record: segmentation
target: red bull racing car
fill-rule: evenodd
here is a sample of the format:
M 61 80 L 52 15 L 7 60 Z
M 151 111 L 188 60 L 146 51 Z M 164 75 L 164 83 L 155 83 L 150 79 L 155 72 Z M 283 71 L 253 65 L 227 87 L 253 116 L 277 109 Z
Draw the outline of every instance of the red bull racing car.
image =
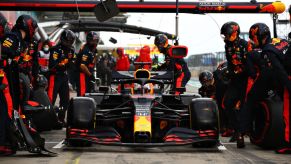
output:
M 181 94 L 177 95 L 171 92 L 166 92 L 164 89 L 166 84 L 173 84 L 173 72 L 151 72 L 145 69 L 139 69 L 132 72 L 112 72 L 112 83 L 116 83 L 120 89 L 120 93 L 111 93 L 108 88 L 102 88 L 100 93 L 87 93 L 85 97 L 76 97 L 71 100 L 68 112 L 67 120 L 66 143 L 71 146 L 79 146 L 90 145 L 91 143 L 109 145 L 131 146 L 136 147 L 140 146 L 146 147 L 184 145 L 191 144 L 196 145 L 213 146 L 217 144 L 219 140 L 218 110 L 215 101 L 209 98 L 200 98 L 200 96 L 193 94 Z M 185 53 L 185 47 L 181 46 L 177 46 L 171 50 L 173 57 L 181 57 L 181 53 Z M 177 89 L 182 91 L 182 88 Z

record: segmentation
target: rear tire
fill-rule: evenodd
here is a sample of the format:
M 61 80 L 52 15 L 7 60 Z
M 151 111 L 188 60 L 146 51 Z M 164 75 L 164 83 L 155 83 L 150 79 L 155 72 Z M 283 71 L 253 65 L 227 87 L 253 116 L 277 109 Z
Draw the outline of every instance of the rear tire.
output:
M 281 99 L 277 96 L 271 98 L 269 98 L 259 103 L 256 107 L 256 109 L 254 115 L 254 119 L 253 130 L 250 137 L 251 142 L 256 145 L 265 149 L 272 149 L 276 148 L 284 142 L 284 131 L 283 110 L 283 103 Z

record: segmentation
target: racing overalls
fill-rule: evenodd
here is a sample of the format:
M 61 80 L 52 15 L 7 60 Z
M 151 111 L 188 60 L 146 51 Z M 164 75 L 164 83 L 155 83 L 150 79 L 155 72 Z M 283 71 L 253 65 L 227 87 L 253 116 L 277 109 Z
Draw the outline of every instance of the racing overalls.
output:
M 17 61 L 13 60 L 20 55 L 20 51 L 22 44 L 21 35 L 18 30 L 14 29 L 13 32 L 6 34 L 1 44 L 0 67 L 0 150 L 1 153 L 5 153 L 12 154 L 11 150 L 16 151 L 16 146 L 11 146 L 12 149 L 7 148 L 6 144 L 13 144 L 10 137 L 8 137 L 8 130 L 12 124 L 11 120 L 13 115 L 13 109 L 19 109 L 19 87 L 18 68 Z
M 239 132 L 246 128 L 241 126 L 240 122 L 241 123 L 245 117 L 248 117 L 248 111 L 242 111 L 241 108 L 244 102 L 244 100 L 248 77 L 247 68 L 247 47 L 248 45 L 246 41 L 240 38 L 239 38 L 233 42 L 226 43 L 225 48 L 227 63 L 228 74 L 230 81 L 227 87 L 225 94 L 223 98 L 222 107 L 226 110 L 230 123 L 233 127 L 229 127 L 234 129 L 237 132 Z
M 211 85 L 207 86 L 202 86 L 198 89 L 198 93 L 203 97 L 206 97 L 215 99 L 215 94 L 216 90 L 215 85 Z
M 86 92 L 87 93 L 90 93 L 94 87 L 91 81 L 92 80 L 95 80 L 91 78 L 95 76 L 93 75 L 94 71 L 94 68 L 96 64 L 97 54 L 96 56 L 97 50 L 98 49 L 90 50 L 90 49 L 86 44 L 83 49 L 79 52 L 77 62 L 78 67 L 79 71 L 79 79 L 77 83 L 77 95 L 80 96 L 84 96 Z M 88 70 L 91 74 L 91 76 L 87 75 L 86 74 L 86 73 L 82 71 L 80 67 L 82 65 L 86 66 Z
M 59 106 L 61 110 L 59 111 L 58 116 L 59 120 L 64 123 L 65 113 L 68 107 L 69 101 L 69 91 L 68 76 L 67 72 L 69 63 L 75 63 L 76 57 L 76 55 L 74 49 L 65 47 L 60 44 L 57 45 L 53 47 L 52 47 L 50 51 L 49 66 L 50 73 L 48 85 L 48 95 L 51 102 L 54 106 L 56 100 L 57 94 L 59 94 L 60 100 Z
M 130 66 L 129 60 L 127 56 L 123 54 L 121 54 L 117 60 L 116 65 L 115 67 L 116 71 L 128 71 Z
M 174 67 L 174 76 L 175 84 L 175 88 L 185 87 L 187 83 L 190 79 L 191 78 L 191 74 L 188 68 L 187 64 L 183 58 L 171 58 L 171 62 L 173 63 Z M 171 63 L 170 64 L 171 66 Z
M 119 54 L 118 53 L 119 57 L 116 62 L 115 70 L 118 71 L 128 71 L 130 67 L 130 63 L 128 57 L 122 52 L 123 53 Z M 132 85 L 127 84 L 126 83 L 125 88 L 131 88 L 134 86 Z M 121 92 L 121 85 L 118 85 L 118 89 L 117 87 L 118 92 Z
M 38 43 L 35 40 L 27 45 L 27 48 L 22 52 L 18 61 L 19 67 L 20 88 L 20 98 L 21 106 L 23 106 L 26 100 L 27 101 L 28 101 L 30 97 L 30 91 L 32 90 L 31 86 L 33 86 L 34 79 L 36 79 L 38 75 L 39 71 L 38 57 L 37 52 Z
M 149 46 L 145 46 L 140 49 L 140 54 L 138 58 L 137 57 L 136 62 L 148 62 L 152 63 L 152 59 L 150 57 L 150 48 Z M 152 64 L 150 65 L 136 66 L 136 69 L 139 69 L 141 67 L 144 69 L 150 70 L 152 66 Z
M 164 71 L 173 71 L 174 73 L 174 84 L 173 89 L 174 91 L 176 87 L 177 88 L 185 87 L 187 83 L 190 79 L 191 78 L 191 74 L 187 65 L 187 64 L 183 58 L 173 58 L 169 56 L 168 51 L 171 47 L 171 45 L 168 45 L 165 49 L 161 51 L 165 56 L 165 62 L 160 66 L 158 66 L 157 70 L 159 71 L 163 70 Z M 175 94 L 179 94 L 179 92 L 175 92 Z
M 255 81 L 253 86 L 249 92 L 244 108 L 247 110 L 252 110 L 256 102 L 262 100 L 268 96 L 268 91 L 271 90 L 282 91 L 282 87 L 287 88 L 290 92 L 291 87 L 291 83 L 289 79 L 288 80 L 288 75 L 283 65 L 285 57 L 285 54 L 288 48 L 288 44 L 287 40 L 274 38 L 267 41 L 266 45 L 263 46 L 261 54 L 260 74 Z M 246 127 L 250 127 L 252 120 L 246 119 L 241 123 Z M 286 109 L 287 102 L 285 98 L 284 105 L 284 113 Z M 286 88 L 283 96 L 288 96 Z
M 286 86 L 284 89 L 284 94 L 283 98 L 284 104 L 283 116 L 285 125 L 284 136 L 285 141 L 288 148 L 279 149 L 276 151 L 281 152 L 288 151 L 288 153 L 291 153 L 291 101 L 290 90 L 286 89 L 288 88 Z M 284 67 L 287 72 L 289 80 L 290 82 L 291 76 L 291 48 L 290 43 L 289 41 L 289 46 L 287 52 L 286 51 L 286 56 L 284 59 Z

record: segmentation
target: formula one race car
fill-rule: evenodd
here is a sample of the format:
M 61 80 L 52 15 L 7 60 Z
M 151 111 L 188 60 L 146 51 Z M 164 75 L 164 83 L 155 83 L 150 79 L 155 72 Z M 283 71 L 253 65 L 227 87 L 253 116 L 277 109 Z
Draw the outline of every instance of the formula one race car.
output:
M 198 146 L 213 146 L 217 144 L 219 137 L 218 110 L 215 101 L 209 98 L 200 98 L 200 96 L 193 94 L 178 94 L 164 92 L 164 85 L 173 83 L 173 72 L 150 72 L 145 69 L 139 69 L 133 72 L 113 72 L 112 77 L 113 82 L 119 86 L 120 93 L 109 93 L 109 88 L 102 88 L 100 93 L 87 93 L 85 97 L 76 97 L 71 99 L 68 111 L 67 122 L 66 143 L 71 146 L 88 146 L 92 143 L 108 145 L 133 146 L 136 147 L 140 146 L 144 147 L 167 146 L 192 144 Z M 176 46 L 170 50 L 173 57 L 180 57 L 188 51 L 184 46 Z M 177 88 L 181 92 L 186 88 Z

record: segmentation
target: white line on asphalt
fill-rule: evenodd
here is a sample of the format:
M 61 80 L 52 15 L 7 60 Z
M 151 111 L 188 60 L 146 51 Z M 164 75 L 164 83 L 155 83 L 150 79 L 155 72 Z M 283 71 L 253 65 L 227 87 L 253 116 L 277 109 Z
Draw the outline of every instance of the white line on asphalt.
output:
M 56 144 L 60 142 L 56 142 L 52 141 L 53 142 L 44 142 L 47 144 Z
M 235 142 L 231 142 L 233 143 L 227 142 L 225 143 L 221 143 L 224 145 L 233 145 L 237 143 Z
M 53 147 L 55 149 L 59 149 L 63 147 L 64 146 L 63 142 L 65 141 L 63 139 L 62 141 L 58 143 L 58 144 Z

